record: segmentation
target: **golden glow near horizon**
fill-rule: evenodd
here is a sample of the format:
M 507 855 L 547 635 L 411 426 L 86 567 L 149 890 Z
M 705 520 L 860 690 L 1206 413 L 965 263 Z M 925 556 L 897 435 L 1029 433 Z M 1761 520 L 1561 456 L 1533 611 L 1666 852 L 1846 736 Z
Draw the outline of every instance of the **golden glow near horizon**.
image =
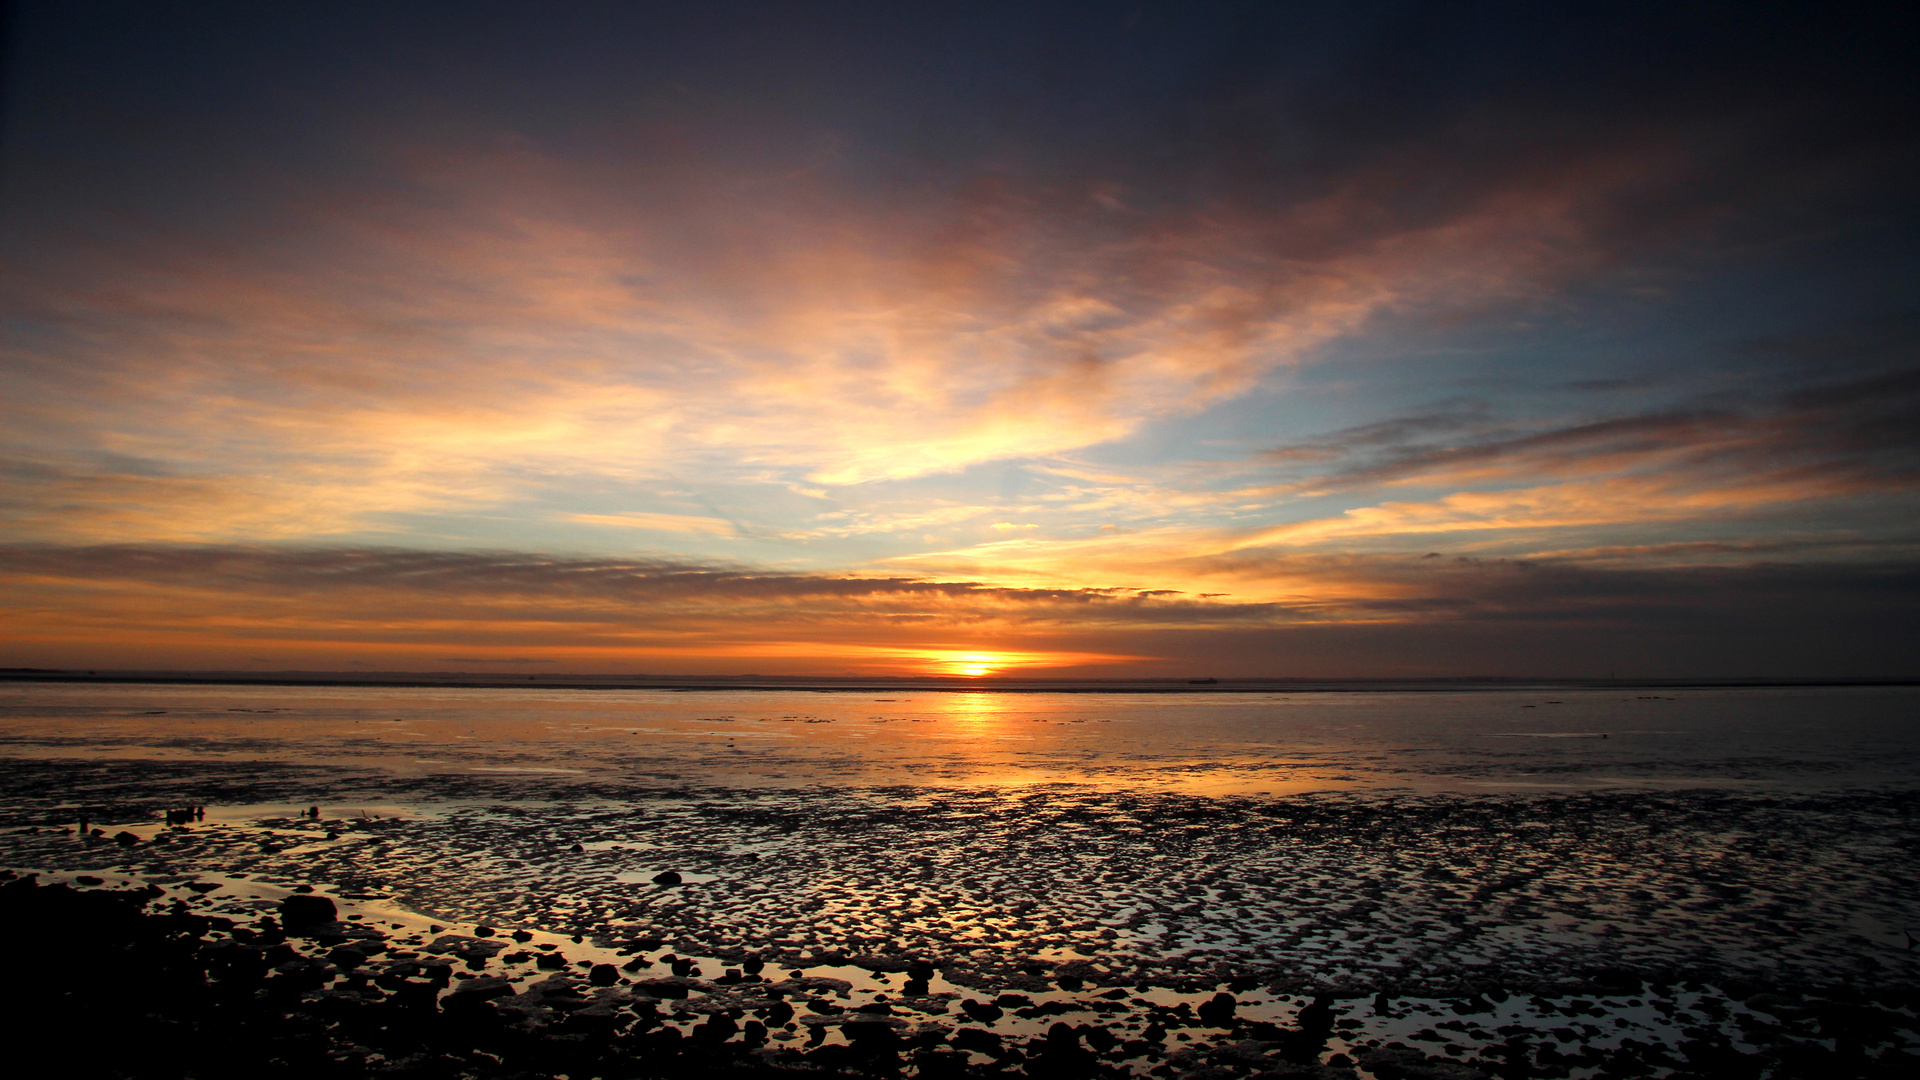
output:
M 958 653 L 945 663 L 953 673 L 975 678 L 998 673 L 1006 663 L 1005 658 L 993 653 L 978 652 Z

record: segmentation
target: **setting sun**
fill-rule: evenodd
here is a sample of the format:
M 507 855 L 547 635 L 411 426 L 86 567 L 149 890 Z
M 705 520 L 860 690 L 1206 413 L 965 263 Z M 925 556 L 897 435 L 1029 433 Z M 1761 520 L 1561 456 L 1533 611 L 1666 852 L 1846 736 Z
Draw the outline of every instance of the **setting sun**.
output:
M 995 673 L 1009 662 L 1007 658 L 995 653 L 981 652 L 956 654 L 947 661 L 945 665 L 951 673 L 973 678 L 984 677 Z

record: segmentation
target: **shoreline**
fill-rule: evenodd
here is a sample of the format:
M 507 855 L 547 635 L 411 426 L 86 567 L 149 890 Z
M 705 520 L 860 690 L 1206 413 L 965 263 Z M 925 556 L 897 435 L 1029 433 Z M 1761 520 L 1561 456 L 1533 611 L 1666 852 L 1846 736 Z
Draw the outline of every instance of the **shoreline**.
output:
M 1920 687 L 1920 676 L 1841 678 L 1529 678 L 1515 677 L 1389 678 L 1047 679 L 928 677 L 687 676 L 535 674 L 511 677 L 498 673 L 398 672 L 271 672 L 92 671 L 0 668 L 0 684 L 142 685 L 590 690 L 840 692 L 887 692 L 1061 694 L 1383 693 L 1682 690 L 1777 689 L 1886 689 Z

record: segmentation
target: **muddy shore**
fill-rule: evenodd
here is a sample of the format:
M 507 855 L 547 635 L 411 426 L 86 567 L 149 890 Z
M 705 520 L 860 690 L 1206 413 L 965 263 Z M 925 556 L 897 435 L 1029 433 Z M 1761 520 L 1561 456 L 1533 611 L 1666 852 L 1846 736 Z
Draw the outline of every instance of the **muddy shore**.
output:
M 103 1075 L 210 1075 L 269 1067 L 315 1075 L 660 1076 L 775 1070 L 874 1075 L 1473 1077 L 1900 1076 L 1920 1068 L 1920 960 L 1905 938 L 1920 870 L 1920 798 L 1898 790 L 1794 795 L 1672 791 L 1561 795 L 1218 798 L 1077 790 L 743 790 L 643 788 L 562 780 L 359 777 L 326 769 L 97 762 L 13 762 L 1 854 L 9 925 L 40 927 L 39 988 L 12 1008 L 102 1011 L 150 1028 L 151 1062 L 102 1063 Z M 169 827 L 164 810 L 199 799 L 209 817 Z M 317 896 L 333 906 L 329 920 L 287 918 Z M 194 1061 L 216 1042 L 231 1062 Z

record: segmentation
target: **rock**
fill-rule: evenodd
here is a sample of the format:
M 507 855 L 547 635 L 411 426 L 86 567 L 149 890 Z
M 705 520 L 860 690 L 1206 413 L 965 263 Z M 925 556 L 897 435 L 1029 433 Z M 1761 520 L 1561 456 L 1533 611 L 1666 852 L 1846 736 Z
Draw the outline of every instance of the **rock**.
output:
M 533 936 L 530 932 L 523 929 L 513 931 L 510 936 L 515 942 L 524 943 L 531 941 Z
M 493 940 L 482 940 L 454 935 L 443 935 L 419 950 L 432 955 L 455 955 L 468 960 L 485 960 L 509 948 L 505 942 Z
M 331 924 L 339 918 L 334 900 L 323 896 L 295 894 L 286 898 L 279 904 L 278 913 L 283 927 L 290 933 L 297 933 L 304 929 Z
M 634 988 L 639 992 L 658 999 L 685 999 L 688 995 L 692 980 L 670 979 L 652 979 L 639 981 Z
M 1001 1038 L 997 1034 L 977 1028 L 959 1028 L 951 1038 L 951 1043 L 955 1048 L 996 1056 L 1001 1050 Z
M 497 932 L 493 927 L 481 925 L 474 928 L 473 936 L 480 938 L 489 938 L 494 936 Z
M 1237 1000 L 1229 993 L 1221 992 L 1196 1007 L 1196 1014 L 1203 1025 L 1213 1027 L 1228 1027 L 1233 1024 L 1237 1007 Z
M 839 1026 L 842 1032 L 849 1042 L 866 1049 L 879 1049 L 895 1046 L 899 1041 L 899 1035 L 893 1024 L 876 1018 L 858 1021 L 850 1021 Z
M 677 871 L 667 870 L 655 875 L 652 879 L 653 883 L 664 885 L 676 885 L 684 883 L 682 877 Z
M 1211 1059 L 1216 1064 L 1255 1067 L 1268 1065 L 1270 1056 L 1280 1044 L 1256 1040 L 1242 1040 L 1221 1045 L 1212 1052 Z
M 330 962 L 344 970 L 350 971 L 366 963 L 366 956 L 361 950 L 350 946 L 342 946 L 333 949 L 329 952 L 327 958 Z
M 1361 1066 L 1380 1080 L 1491 1080 L 1488 1074 L 1478 1069 L 1442 1059 L 1430 1058 L 1422 1051 L 1403 1043 L 1391 1043 L 1371 1050 L 1358 1050 L 1355 1054 Z
M 542 970 L 565 970 L 568 966 L 568 962 L 564 955 L 557 952 L 541 954 L 536 961 L 537 967 Z
M 113 835 L 113 840 L 117 843 L 123 846 L 130 846 L 140 842 L 140 838 L 135 834 L 126 831 L 122 831 Z
M 694 1026 L 689 1033 L 695 1041 L 713 1044 L 725 1042 L 738 1032 L 739 1028 L 734 1019 L 724 1013 L 717 1013 L 710 1016 L 705 1023 Z
M 1001 1018 L 1004 1014 L 1003 1008 L 993 1003 L 985 1003 L 969 998 L 961 1001 L 961 1008 L 969 1017 L 983 1024 L 992 1024 Z
M 573 853 L 584 853 L 585 849 L 581 843 L 574 843 L 569 850 Z
M 596 964 L 590 970 L 588 980 L 590 984 L 597 986 L 612 986 L 620 980 L 617 968 L 610 964 Z
M 450 1008 L 465 1007 L 500 998 L 515 996 L 517 992 L 510 982 L 503 978 L 488 976 L 479 976 L 462 982 L 447 998 L 446 1005 Z
M 1332 1058 L 1329 1065 L 1321 1065 L 1280 1062 L 1253 1075 L 1252 1080 L 1356 1080 L 1357 1074 L 1347 1067 L 1331 1064 Z
M 574 1010 L 567 1017 L 564 1027 L 568 1032 L 593 1032 L 610 1031 L 618 1027 L 624 1021 L 624 1017 L 614 1008 L 605 1004 L 593 1004 Z

